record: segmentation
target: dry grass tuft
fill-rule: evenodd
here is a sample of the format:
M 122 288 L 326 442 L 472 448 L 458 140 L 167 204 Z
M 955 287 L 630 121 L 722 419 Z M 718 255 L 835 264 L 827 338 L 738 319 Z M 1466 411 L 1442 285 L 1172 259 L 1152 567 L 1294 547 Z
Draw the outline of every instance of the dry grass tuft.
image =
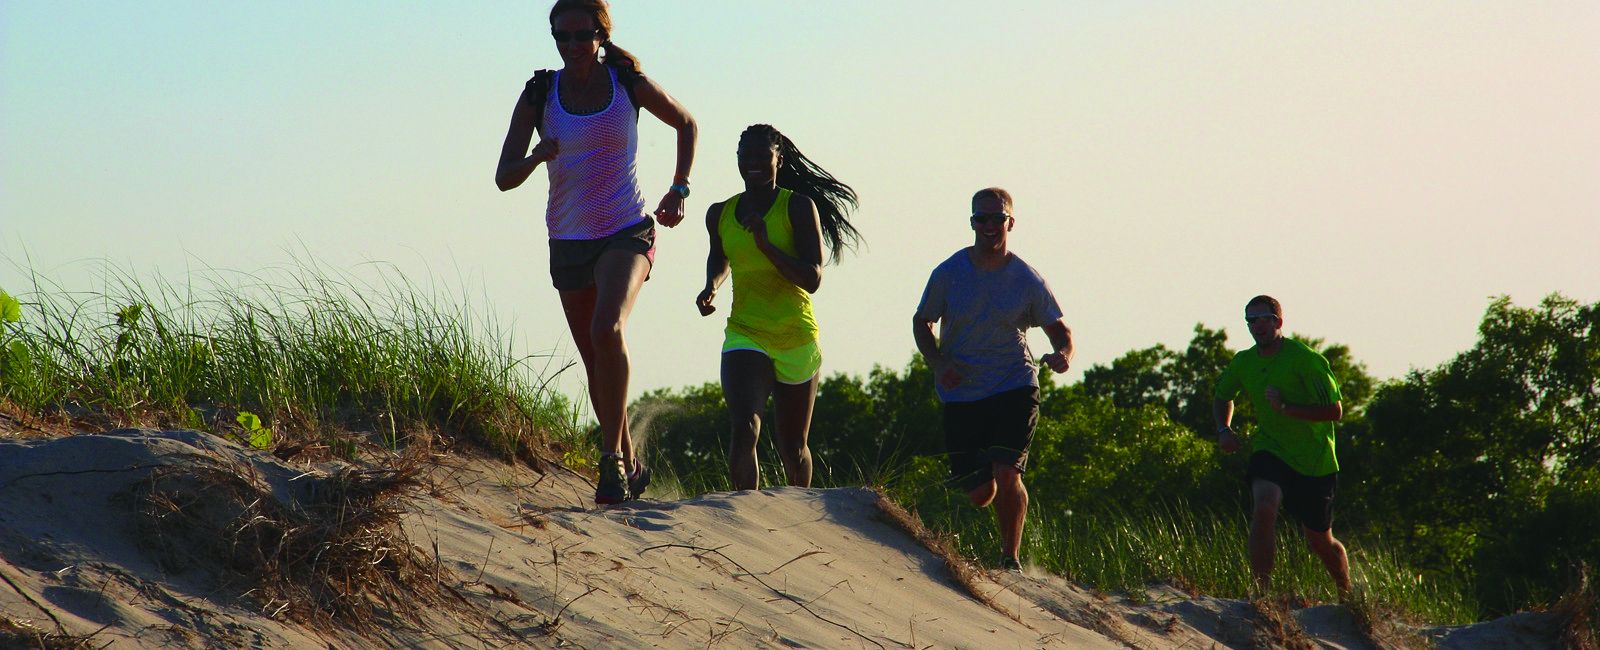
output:
M 421 488 L 421 462 L 414 457 L 391 468 L 349 469 L 327 476 L 305 475 L 290 483 L 293 495 L 279 495 L 249 466 L 174 466 L 155 471 L 138 492 L 148 538 L 169 570 L 203 569 L 216 573 L 224 584 L 248 586 L 243 595 L 259 604 L 263 613 L 328 630 L 337 624 L 363 632 L 401 617 L 418 623 L 422 609 L 445 601 L 439 568 L 407 540 L 400 525 L 408 496 Z
M 60 413 L 49 417 L 31 413 L 10 400 L 0 398 L 0 437 L 9 438 L 27 438 L 71 435 L 72 431 L 71 420 Z
M 1430 646 L 1415 631 L 1416 627 L 1405 625 L 1411 623 L 1404 612 L 1381 603 L 1365 590 L 1358 588 L 1347 595 L 1342 603 L 1352 617 L 1358 629 L 1368 642 L 1375 647 L 1390 649 L 1422 648 Z
M 928 529 L 916 514 L 909 511 L 880 491 L 875 490 L 877 497 L 877 505 L 887 521 L 910 535 L 930 551 L 942 559 L 952 578 L 965 589 L 970 596 L 1017 622 L 1021 622 L 1020 617 L 1002 605 L 979 587 L 978 581 L 981 574 L 978 569 L 961 557 L 950 540 Z
M 1586 563 L 1579 566 L 1580 573 L 1578 585 L 1561 599 L 1551 610 L 1559 616 L 1561 621 L 1561 641 L 1564 647 L 1576 650 L 1600 650 L 1600 632 L 1595 629 L 1600 620 L 1600 600 L 1594 592 L 1591 580 L 1593 571 Z
M 35 650 L 77 650 L 97 647 L 93 642 L 93 635 L 81 636 L 46 632 L 24 622 L 15 621 L 4 615 L 0 615 L 0 648 Z
M 1251 601 L 1256 613 L 1253 623 L 1256 630 L 1254 644 L 1258 647 L 1286 648 L 1290 650 L 1316 650 L 1320 646 L 1309 637 L 1292 616 L 1293 604 L 1287 597 L 1276 600 L 1261 598 Z

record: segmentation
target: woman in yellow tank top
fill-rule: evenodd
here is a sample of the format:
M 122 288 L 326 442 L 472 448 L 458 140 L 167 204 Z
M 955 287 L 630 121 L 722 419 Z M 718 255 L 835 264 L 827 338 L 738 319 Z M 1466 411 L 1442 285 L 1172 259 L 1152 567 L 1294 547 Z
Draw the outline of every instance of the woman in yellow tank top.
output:
M 820 286 L 824 241 L 834 259 L 861 241 L 859 233 L 847 219 L 847 212 L 857 206 L 856 193 L 803 155 L 790 140 L 769 125 L 753 125 L 742 134 L 736 153 L 745 191 L 707 209 L 706 225 L 710 240 L 706 285 L 695 301 L 703 317 L 715 311 L 714 294 L 732 270 L 734 294 L 723 347 L 720 378 L 733 425 L 728 466 L 734 489 L 755 489 L 760 486 L 756 450 L 765 403 L 773 397 L 777 420 L 774 430 L 789 485 L 809 487 L 813 469 L 807 439 L 820 374 L 821 356 L 810 297 Z

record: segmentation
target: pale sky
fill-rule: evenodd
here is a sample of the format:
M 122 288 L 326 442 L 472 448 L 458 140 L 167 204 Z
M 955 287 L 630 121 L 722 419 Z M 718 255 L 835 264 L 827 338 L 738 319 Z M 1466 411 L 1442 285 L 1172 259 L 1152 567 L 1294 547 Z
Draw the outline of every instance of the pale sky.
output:
M 615 0 L 615 37 L 701 124 L 689 219 L 658 234 L 658 262 L 629 323 L 634 393 L 716 380 L 728 290 L 716 315 L 701 319 L 691 303 L 704 280 L 706 206 L 741 190 L 733 158 L 738 133 L 750 123 L 769 122 L 862 196 L 855 220 L 869 246 L 826 271 L 816 304 L 827 373 L 902 366 L 914 351 L 909 320 L 932 266 L 971 241 L 968 197 L 981 186 L 1004 185 L 1017 199 L 1013 249 L 1050 281 L 1079 345 L 1073 373 L 1155 342 L 1182 348 L 1196 322 L 1227 327 L 1234 347 L 1248 344 L 1241 307 L 1252 294 L 1271 293 L 1284 303 L 1288 330 L 1344 343 L 1382 379 L 1437 365 L 1470 346 L 1489 297 L 1506 293 L 1525 306 L 1554 291 L 1592 303 L 1600 294 L 1600 2 L 1006 2 L 989 6 L 902 0 L 792 2 Z M 247 271 L 284 262 L 300 248 L 338 270 L 386 260 L 425 282 L 474 287 L 529 350 L 575 356 L 548 275 L 543 170 L 517 191 L 498 193 L 491 179 L 513 102 L 533 69 L 559 66 L 542 2 L 410 3 L 21 2 L 0 3 L 0 257 L 0 289 L 25 291 L 18 263 L 72 287 L 86 287 L 93 259 L 181 280 L 188 269 L 208 266 Z M 647 115 L 641 119 L 640 182 L 652 207 L 671 180 L 673 131 Z

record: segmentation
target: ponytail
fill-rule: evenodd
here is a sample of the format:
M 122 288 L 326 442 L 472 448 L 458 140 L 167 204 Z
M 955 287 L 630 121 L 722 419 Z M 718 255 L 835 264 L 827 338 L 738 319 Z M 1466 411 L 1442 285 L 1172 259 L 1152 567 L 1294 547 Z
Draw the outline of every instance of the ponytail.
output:
M 642 75 L 642 69 L 636 56 L 607 39 L 602 44 L 604 53 L 601 59 L 603 63 L 635 76 Z
M 776 180 L 778 186 L 786 188 L 812 199 L 817 208 L 823 239 L 830 251 L 832 260 L 837 263 L 846 249 L 853 250 L 863 242 L 860 232 L 848 221 L 847 214 L 859 207 L 857 194 L 851 187 L 839 181 L 807 157 L 785 136 L 769 125 L 757 124 L 747 128 L 741 137 L 758 137 L 776 149 L 779 155 L 779 165 Z

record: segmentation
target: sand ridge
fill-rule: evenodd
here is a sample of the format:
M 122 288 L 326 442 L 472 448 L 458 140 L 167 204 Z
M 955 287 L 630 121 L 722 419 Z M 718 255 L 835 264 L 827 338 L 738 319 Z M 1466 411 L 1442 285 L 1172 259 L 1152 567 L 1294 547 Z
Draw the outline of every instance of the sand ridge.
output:
M 675 501 L 644 500 L 598 510 L 586 503 L 593 490 L 581 477 L 556 467 L 544 472 L 467 453 L 437 454 L 395 530 L 423 562 L 410 576 L 431 597 L 406 611 L 380 611 L 377 626 L 361 631 L 294 620 L 283 606 L 265 607 L 228 569 L 196 556 L 187 562 L 154 539 L 136 497 L 154 472 L 226 468 L 247 474 L 265 497 L 292 507 L 315 481 L 347 469 L 338 463 L 294 464 L 197 431 L 120 430 L 106 434 L 0 441 L 0 612 L 12 623 L 45 633 L 91 636 L 90 647 L 368 647 L 1069 648 L 1268 647 L 1283 644 L 1264 633 L 1252 605 L 1156 587 L 1136 601 L 1099 594 L 1053 575 L 981 573 L 975 586 L 1007 612 L 987 606 L 954 581 L 943 560 L 886 519 L 871 490 L 782 488 L 711 494 Z M 1508 623 L 1416 632 L 1411 638 L 1430 636 L 1444 648 L 1469 638 L 1523 647 L 1551 646 L 1548 620 L 1527 618 Z M 1292 624 L 1314 648 L 1373 648 L 1340 606 L 1295 611 Z

